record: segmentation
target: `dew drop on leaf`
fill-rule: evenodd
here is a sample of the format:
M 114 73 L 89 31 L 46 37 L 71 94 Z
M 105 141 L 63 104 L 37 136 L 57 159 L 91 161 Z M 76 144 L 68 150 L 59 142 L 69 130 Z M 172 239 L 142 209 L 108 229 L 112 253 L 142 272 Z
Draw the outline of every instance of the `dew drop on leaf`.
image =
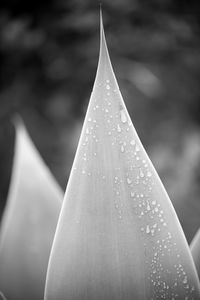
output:
M 127 118 L 125 113 L 123 109 L 121 110 L 120 111 L 121 122 L 123 123 L 126 123 L 127 122 Z
M 121 145 L 121 152 L 123 153 L 125 150 L 123 145 Z
M 149 177 L 153 176 L 152 175 L 152 174 L 149 170 L 147 173 L 148 178 Z
M 135 145 L 135 140 L 131 140 L 130 144 L 133 146 Z
M 120 132 L 121 132 L 121 128 L 119 124 L 117 126 L 117 131 Z

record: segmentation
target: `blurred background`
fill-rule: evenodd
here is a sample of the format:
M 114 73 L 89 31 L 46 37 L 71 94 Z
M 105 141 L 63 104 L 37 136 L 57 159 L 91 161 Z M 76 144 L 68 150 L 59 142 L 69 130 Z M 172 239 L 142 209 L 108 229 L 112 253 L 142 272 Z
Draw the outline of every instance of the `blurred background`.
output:
M 165 186 L 173 203 L 189 243 L 200 224 L 200 59 L 200 2 L 196 0 L 117 0 L 113 1 L 103 0 L 103 15 L 107 41 L 114 69 L 126 104 L 137 131 Z M 21 115 L 33 140 L 61 187 L 65 189 L 94 80 L 98 60 L 99 42 L 99 2 L 92 0 L 0 0 L 0 217 L 5 206 L 10 179 L 13 158 L 14 130 L 11 121 L 16 112 Z

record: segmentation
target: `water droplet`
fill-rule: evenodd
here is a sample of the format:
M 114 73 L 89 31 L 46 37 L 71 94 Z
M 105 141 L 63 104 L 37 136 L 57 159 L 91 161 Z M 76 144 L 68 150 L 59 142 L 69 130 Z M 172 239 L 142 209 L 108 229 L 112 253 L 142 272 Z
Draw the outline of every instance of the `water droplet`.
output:
M 150 228 L 148 224 L 146 227 L 146 232 L 147 234 L 150 233 Z
M 121 119 L 122 123 L 126 123 L 127 122 L 127 118 L 125 113 L 124 110 L 120 110 Z
M 120 132 L 121 132 L 121 128 L 119 124 L 117 126 L 117 131 Z
M 86 134 L 89 134 L 89 128 L 87 126 L 86 130 Z
M 108 83 L 106 86 L 107 91 L 108 90 L 110 90 L 110 85 Z
M 152 205 L 156 205 L 156 200 L 153 200 L 152 203 Z
M 152 175 L 152 174 L 149 170 L 147 173 L 147 177 L 151 177 Z
M 121 152 L 125 152 L 123 151 L 125 150 L 123 145 L 121 145 Z
M 132 190 L 131 192 L 131 197 L 134 197 L 135 195 L 135 194 Z
M 127 178 L 127 183 L 129 184 L 133 183 L 132 182 L 130 178 Z
M 185 276 L 183 280 L 183 284 L 186 284 L 187 282 L 187 276 Z
M 139 146 L 137 145 L 136 144 L 135 151 L 137 152 L 141 151 L 140 150 Z
M 135 140 L 133 140 L 129 143 L 133 146 L 135 145 Z
M 143 178 L 144 176 L 144 174 L 141 168 L 140 171 L 140 177 Z

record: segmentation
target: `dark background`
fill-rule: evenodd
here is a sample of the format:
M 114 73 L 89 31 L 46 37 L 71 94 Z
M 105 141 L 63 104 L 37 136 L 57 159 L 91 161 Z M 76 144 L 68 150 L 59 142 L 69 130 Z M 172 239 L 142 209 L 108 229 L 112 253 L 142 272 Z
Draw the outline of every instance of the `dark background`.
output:
M 200 225 L 200 62 L 200 0 L 170 0 L 118 0 L 112 1 L 102 0 L 105 31 L 113 65 L 124 99 L 136 129 L 165 186 L 175 207 L 189 242 Z M 14 131 L 11 120 L 16 112 L 22 116 L 33 140 L 45 161 L 64 190 L 65 189 L 76 148 L 84 116 L 93 84 L 98 60 L 99 42 L 99 2 L 92 0 L 0 0 L 0 215 L 2 214 L 8 191 L 13 157 Z

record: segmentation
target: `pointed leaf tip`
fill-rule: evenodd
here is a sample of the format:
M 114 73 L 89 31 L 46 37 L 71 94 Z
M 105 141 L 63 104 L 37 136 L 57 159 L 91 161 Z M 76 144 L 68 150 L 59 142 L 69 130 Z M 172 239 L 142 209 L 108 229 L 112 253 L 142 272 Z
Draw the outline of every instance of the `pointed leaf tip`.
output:
M 63 197 L 63 193 L 40 156 L 32 142 L 21 120 L 18 117 L 15 123 L 16 129 L 15 151 L 11 182 L 8 199 L 3 217 L 0 239 L 0 289 L 4 291 L 9 300 L 36 300 L 43 299 L 45 280 L 48 260 Z
M 103 29 L 103 22 L 102 9 L 101 2 L 100 4 L 100 35 L 101 37 L 101 33 Z
M 102 40 L 97 73 L 76 154 L 66 191 L 51 253 L 48 268 L 45 292 L 45 300 L 57 299 L 92 300 L 110 300 L 135 299 L 139 300 L 154 299 L 200 299 L 199 282 L 190 251 L 181 227 L 171 202 L 137 134 L 127 111 L 112 68 L 103 34 L 102 25 Z
M 99 61 L 106 58 L 108 59 L 106 60 L 110 60 L 108 51 L 107 46 L 105 35 L 104 29 L 103 20 L 102 10 L 100 8 L 100 50 Z
M 104 80 L 106 75 L 108 79 L 110 77 L 112 78 L 114 82 L 112 83 L 117 87 L 115 88 L 119 89 L 117 81 L 115 77 L 115 76 L 111 62 L 106 40 L 104 29 L 103 20 L 102 10 L 100 10 L 100 43 L 99 58 L 98 63 L 96 76 L 94 85 L 93 90 L 98 87 L 98 86 L 102 81 L 104 77 Z

